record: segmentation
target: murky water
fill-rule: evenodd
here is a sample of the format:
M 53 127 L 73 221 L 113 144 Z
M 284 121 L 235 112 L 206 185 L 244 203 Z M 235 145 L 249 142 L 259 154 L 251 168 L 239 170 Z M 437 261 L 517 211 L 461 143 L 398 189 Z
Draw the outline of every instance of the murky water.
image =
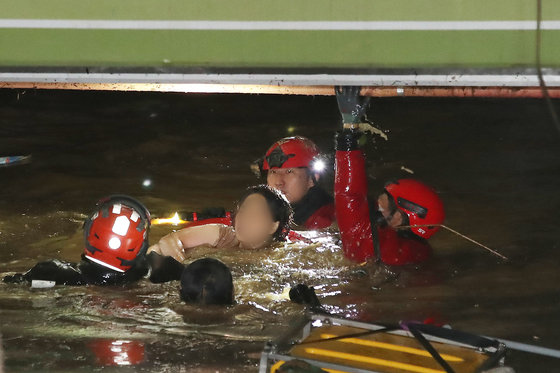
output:
M 446 204 L 448 225 L 504 253 L 512 259 L 506 264 L 465 240 L 443 231 L 432 239 L 436 257 L 423 267 L 406 269 L 390 283 L 370 270 L 369 274 L 345 261 L 338 250 L 336 234 L 319 234 L 316 245 L 291 244 L 256 253 L 196 250 L 190 256 L 214 255 L 229 264 L 234 272 L 237 304 L 226 309 L 215 307 L 203 309 L 180 303 L 177 283 L 157 285 L 144 281 L 125 287 L 62 287 L 35 291 L 26 286 L 0 284 L 0 330 L 2 334 L 6 371 L 144 371 L 255 372 L 263 342 L 285 331 L 292 318 L 302 314 L 302 307 L 286 301 L 286 289 L 300 281 L 317 287 L 322 302 L 335 314 L 370 321 L 422 320 L 430 317 L 459 329 L 560 349 L 559 237 L 560 137 L 549 123 L 542 101 L 530 100 L 379 99 L 374 101 L 369 117 L 388 133 L 389 140 L 368 148 L 371 191 L 381 188 L 385 180 L 408 175 L 400 167 L 404 166 L 439 189 Z M 116 192 L 130 194 L 144 201 L 154 215 L 165 216 L 177 210 L 195 210 L 210 206 L 230 207 L 246 186 L 259 182 L 247 168 L 277 138 L 296 133 L 313 138 L 323 150 L 332 153 L 333 135 L 340 125 L 334 98 L 259 96 L 188 96 L 175 94 L 0 91 L 0 155 L 33 154 L 31 164 L 0 169 L 0 275 L 29 268 L 37 261 L 52 258 L 78 261 L 82 246 L 81 222 L 99 197 Z M 520 371 L 555 371 L 559 361 L 512 351 L 507 360 Z M 174 227 L 157 225 L 151 233 L 153 243 Z M 147 188 L 142 185 L 147 178 L 153 183 Z

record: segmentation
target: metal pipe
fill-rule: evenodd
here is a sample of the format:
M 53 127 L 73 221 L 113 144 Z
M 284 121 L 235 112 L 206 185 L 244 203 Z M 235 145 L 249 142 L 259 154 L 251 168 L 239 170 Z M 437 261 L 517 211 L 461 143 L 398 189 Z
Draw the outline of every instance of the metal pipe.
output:
M 540 87 L 427 87 L 363 87 L 361 93 L 363 96 L 384 97 L 392 97 L 396 96 L 411 97 L 474 97 L 489 98 L 493 97 L 498 98 L 543 98 L 543 93 Z M 550 97 L 556 98 L 560 98 L 560 88 L 549 88 L 548 90 Z
M 31 89 L 95 90 L 102 91 L 140 91 L 163 92 L 202 93 L 229 93 L 262 94 L 305 95 L 334 95 L 334 86 L 255 85 L 249 84 L 225 84 L 161 83 L 65 83 L 49 82 L 0 82 L 0 88 Z M 362 86 L 361 95 L 376 97 L 461 97 L 498 98 L 544 98 L 541 87 L 476 87 L 406 86 L 397 87 L 393 86 Z M 551 98 L 560 98 L 560 87 L 548 87 L 548 93 Z

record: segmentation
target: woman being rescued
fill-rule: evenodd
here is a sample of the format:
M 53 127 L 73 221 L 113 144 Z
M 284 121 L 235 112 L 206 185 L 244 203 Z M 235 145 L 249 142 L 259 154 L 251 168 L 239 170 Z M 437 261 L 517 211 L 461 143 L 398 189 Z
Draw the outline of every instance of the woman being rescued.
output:
M 292 219 L 292 209 L 286 198 L 279 192 L 272 188 L 265 185 L 260 185 L 248 188 L 239 200 L 233 222 L 233 226 L 222 224 L 207 224 L 187 227 L 164 236 L 160 241 L 149 248 L 147 253 L 154 252 L 164 256 L 170 256 L 182 263 L 186 258 L 186 251 L 199 246 L 206 246 L 223 249 L 243 249 L 252 250 L 266 248 L 274 242 L 285 241 Z

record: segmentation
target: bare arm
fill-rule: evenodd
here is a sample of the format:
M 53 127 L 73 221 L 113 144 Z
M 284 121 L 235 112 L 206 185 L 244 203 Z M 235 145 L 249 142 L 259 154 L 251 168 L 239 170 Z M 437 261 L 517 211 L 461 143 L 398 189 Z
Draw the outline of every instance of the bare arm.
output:
M 181 262 L 185 261 L 185 250 L 204 245 L 215 247 L 223 247 L 230 246 L 235 243 L 235 238 L 231 233 L 231 229 L 227 226 L 220 224 L 209 224 L 198 226 L 185 228 L 162 237 L 159 242 L 149 248 L 148 252 L 154 251 L 161 255 L 170 256 Z

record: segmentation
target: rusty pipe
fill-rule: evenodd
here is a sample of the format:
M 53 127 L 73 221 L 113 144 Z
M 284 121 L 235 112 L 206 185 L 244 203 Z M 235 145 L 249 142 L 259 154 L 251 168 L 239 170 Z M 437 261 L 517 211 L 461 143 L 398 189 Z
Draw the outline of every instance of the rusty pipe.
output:
M 76 90 L 113 91 L 177 92 L 188 93 L 227 93 L 260 94 L 315 95 L 334 95 L 334 86 L 307 86 L 273 85 L 229 84 L 203 84 L 181 83 L 177 84 L 165 83 L 84 83 L 50 82 L 0 82 L 0 88 L 25 89 L 53 89 Z M 468 97 L 491 98 L 543 98 L 543 93 L 540 87 L 490 87 L 470 86 L 456 87 L 434 86 L 363 86 L 361 92 L 363 96 L 382 97 Z M 547 92 L 551 98 L 560 98 L 560 87 L 550 87 Z

